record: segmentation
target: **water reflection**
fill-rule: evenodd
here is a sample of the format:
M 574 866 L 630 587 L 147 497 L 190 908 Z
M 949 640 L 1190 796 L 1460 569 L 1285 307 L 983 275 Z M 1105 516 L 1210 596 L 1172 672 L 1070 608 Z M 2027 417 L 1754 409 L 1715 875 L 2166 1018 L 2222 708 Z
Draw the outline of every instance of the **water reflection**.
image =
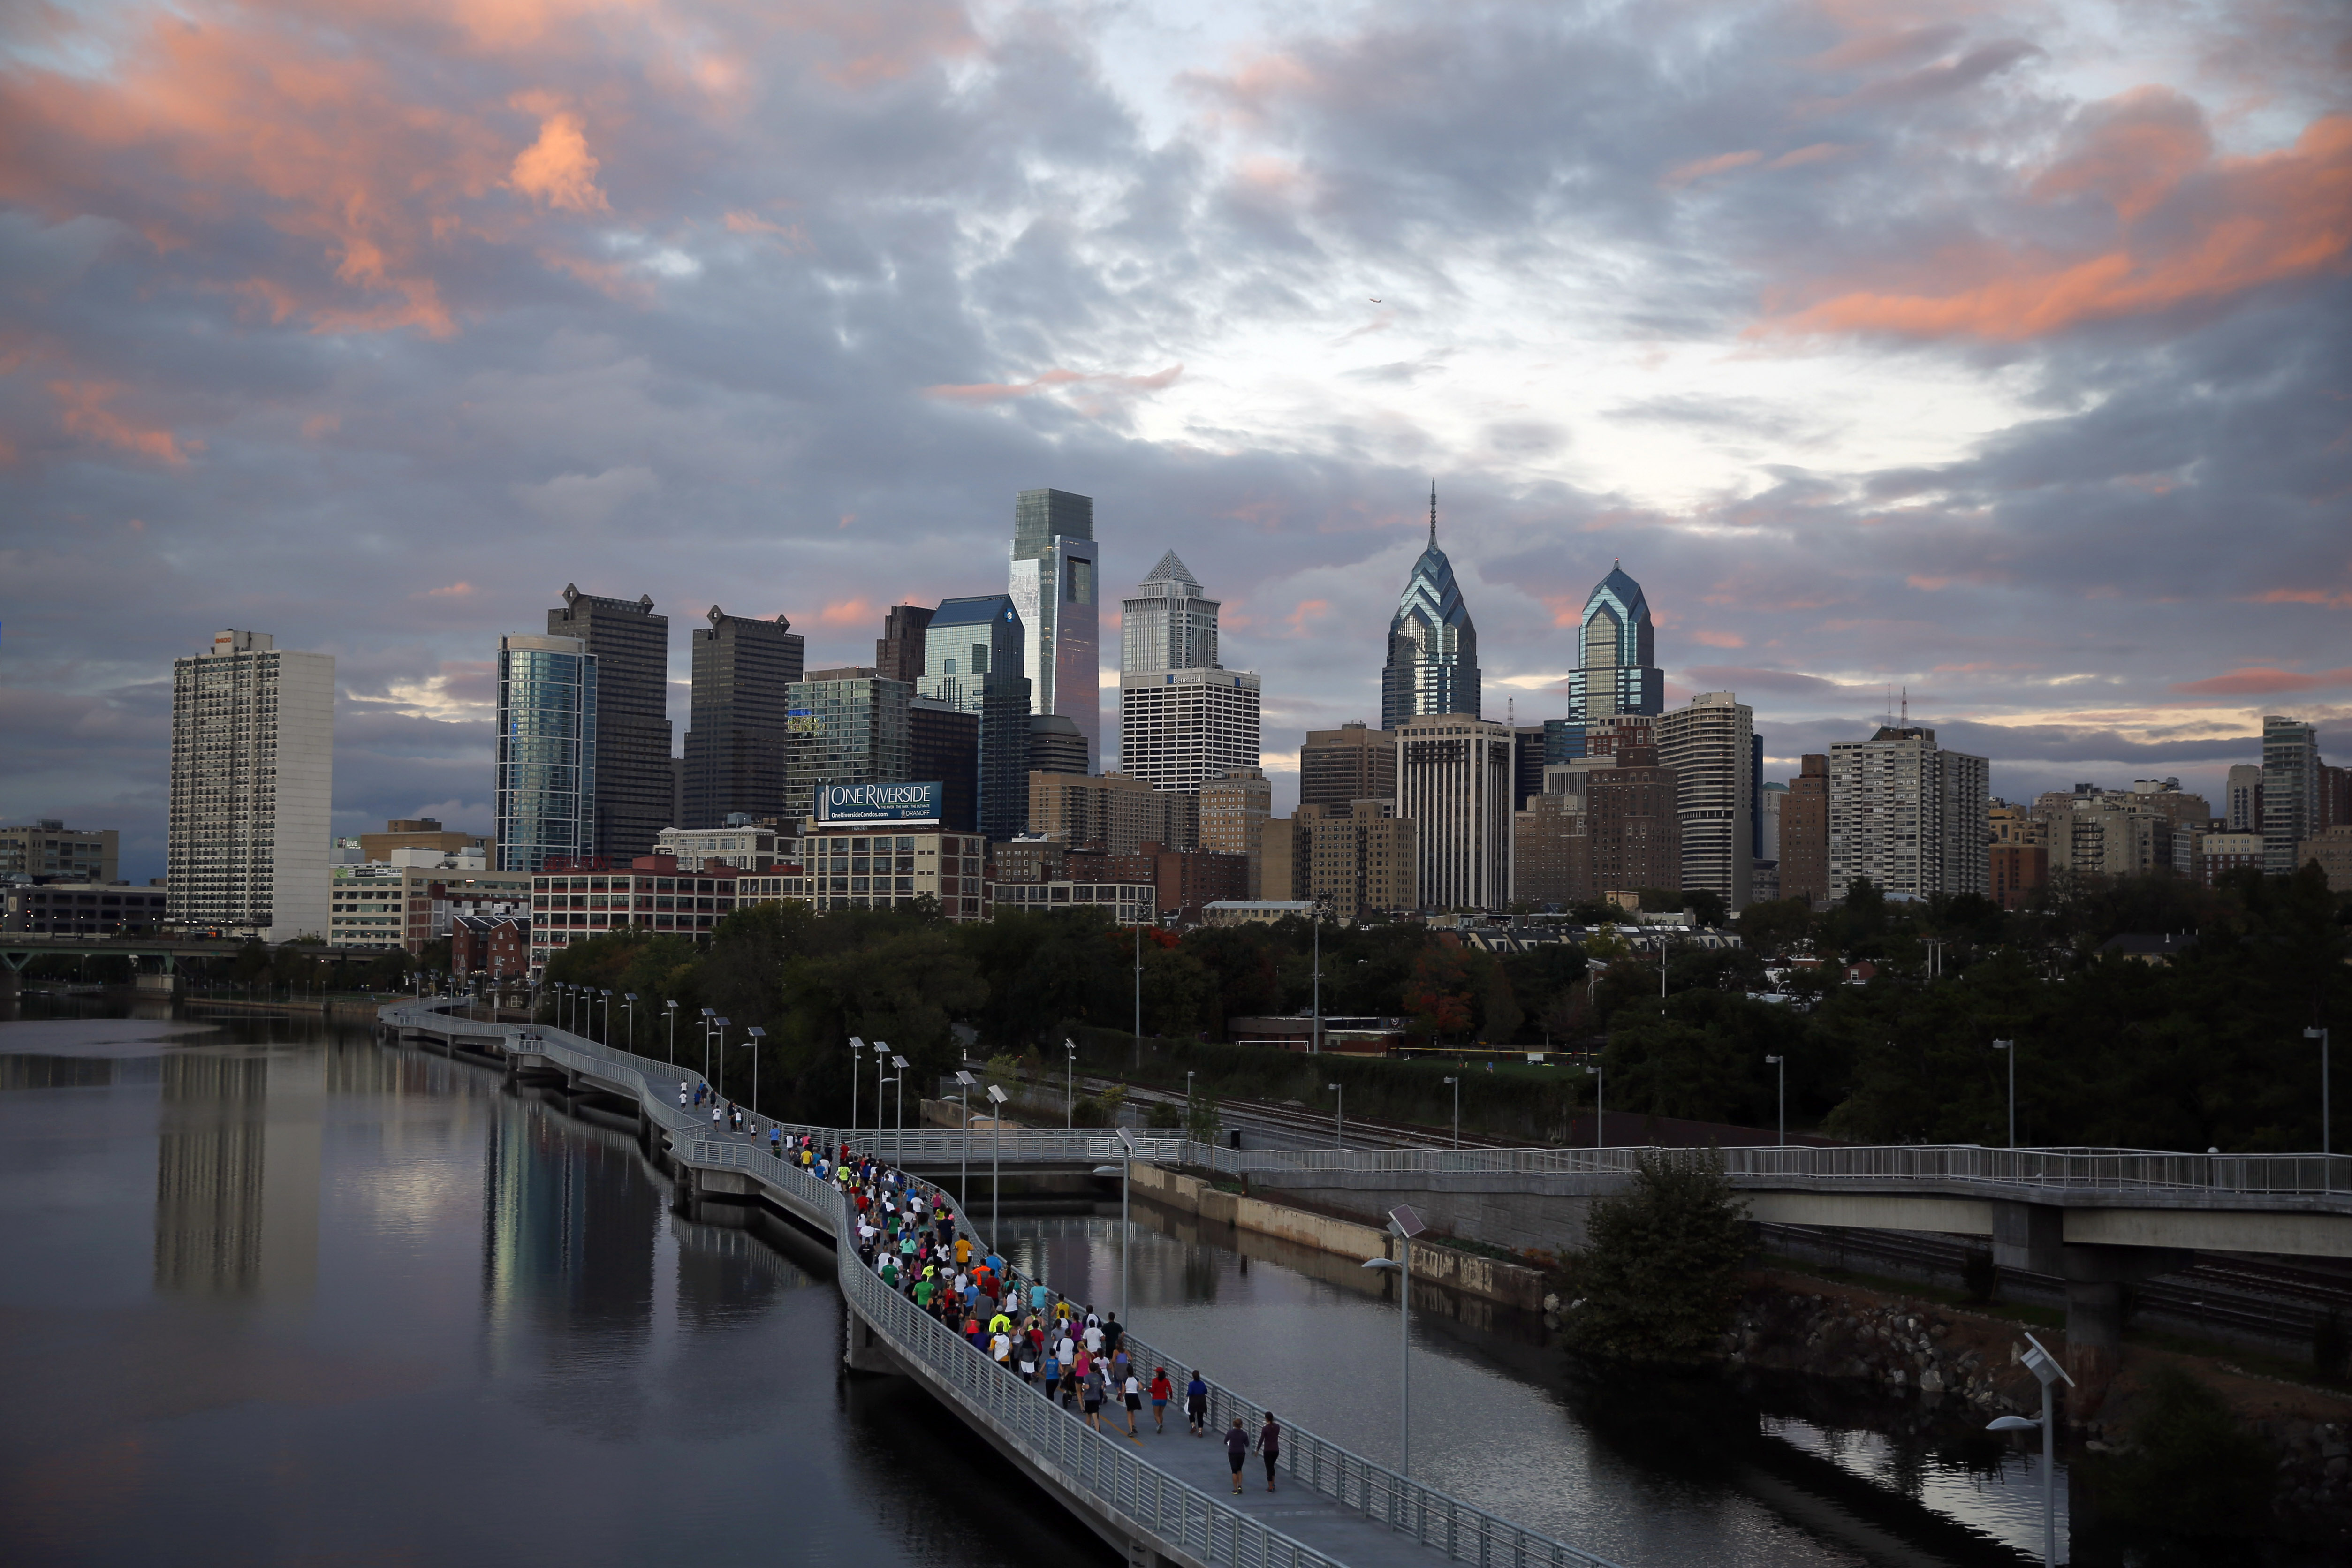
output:
M 158 1292 L 307 1299 L 316 1281 L 322 1075 L 319 1061 L 200 1049 L 166 1055 L 162 1061 L 154 1213 L 154 1285 Z

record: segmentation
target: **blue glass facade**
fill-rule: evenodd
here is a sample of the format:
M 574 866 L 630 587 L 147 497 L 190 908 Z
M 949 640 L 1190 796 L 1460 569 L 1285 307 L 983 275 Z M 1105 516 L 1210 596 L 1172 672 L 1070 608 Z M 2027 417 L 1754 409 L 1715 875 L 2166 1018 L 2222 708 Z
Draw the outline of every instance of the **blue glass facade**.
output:
M 1612 570 L 1590 594 L 1580 622 L 1580 666 L 1569 676 L 1570 725 L 1580 729 L 1575 753 L 1581 756 L 1580 727 L 1591 721 L 1622 714 L 1656 716 L 1664 712 L 1664 673 L 1655 665 L 1653 622 L 1642 587 L 1614 563 Z
M 1027 831 L 1029 745 L 1032 684 L 1024 672 L 1026 640 L 1024 625 L 1010 594 L 993 594 L 948 600 L 940 604 L 925 633 L 924 671 L 918 684 L 919 694 L 980 716 L 978 830 L 993 842 L 1006 841 Z
M 1481 676 L 1477 660 L 1476 634 L 1447 558 L 1436 542 L 1435 492 L 1432 487 L 1429 544 L 1416 561 L 1391 622 L 1382 681 L 1382 728 L 1391 730 L 1415 716 L 1446 715 L 1482 716 Z
M 520 635 L 501 638 L 498 658 L 498 729 L 495 791 L 499 870 L 531 873 L 542 872 L 550 859 L 584 857 L 594 853 L 596 775 L 597 662 L 579 638 Z

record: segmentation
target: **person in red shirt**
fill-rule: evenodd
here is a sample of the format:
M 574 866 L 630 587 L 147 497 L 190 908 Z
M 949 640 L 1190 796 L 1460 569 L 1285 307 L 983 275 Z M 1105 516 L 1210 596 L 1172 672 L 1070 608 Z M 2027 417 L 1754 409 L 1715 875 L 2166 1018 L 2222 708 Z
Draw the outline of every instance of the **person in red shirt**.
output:
M 1172 1385 L 1163 1366 L 1156 1367 L 1148 1389 L 1153 1408 L 1156 1435 L 1164 1435 L 1164 1415 L 1167 1405 L 1172 1396 Z

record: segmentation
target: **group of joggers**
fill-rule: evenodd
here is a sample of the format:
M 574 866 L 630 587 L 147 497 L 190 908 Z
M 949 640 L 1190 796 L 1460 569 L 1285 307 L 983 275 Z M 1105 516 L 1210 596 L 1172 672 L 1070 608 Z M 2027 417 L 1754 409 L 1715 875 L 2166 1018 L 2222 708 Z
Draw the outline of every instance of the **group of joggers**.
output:
M 884 1282 L 960 1335 L 975 1351 L 1105 1432 L 1103 1407 L 1124 1414 L 1126 1436 L 1139 1443 L 1139 1416 L 1149 1400 L 1155 1435 L 1164 1436 L 1166 1411 L 1177 1390 L 1163 1364 L 1147 1373 L 1129 1356 L 1124 1325 L 1035 1281 L 1025 1281 L 995 1252 L 984 1251 L 960 1230 L 952 1207 L 934 1186 L 847 1148 L 823 1149 L 806 1134 L 789 1137 L 772 1125 L 769 1144 L 777 1155 L 845 1193 L 856 1212 L 856 1254 Z M 1235 1493 L 1251 1451 L 1263 1458 L 1267 1491 L 1275 1490 L 1282 1429 L 1270 1410 L 1254 1437 L 1237 1415 L 1223 1435 Z M 1182 1387 L 1187 1430 L 1195 1437 L 1207 1435 L 1210 1387 L 1196 1369 Z

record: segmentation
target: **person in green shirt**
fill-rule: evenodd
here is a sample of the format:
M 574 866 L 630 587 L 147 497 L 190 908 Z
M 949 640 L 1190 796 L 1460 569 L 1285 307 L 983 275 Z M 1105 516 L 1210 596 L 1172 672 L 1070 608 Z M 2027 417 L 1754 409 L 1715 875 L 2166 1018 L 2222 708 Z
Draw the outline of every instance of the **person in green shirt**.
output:
M 934 1288 L 932 1281 L 926 1278 L 918 1281 L 914 1288 L 914 1298 L 919 1308 L 928 1311 L 929 1306 Z

